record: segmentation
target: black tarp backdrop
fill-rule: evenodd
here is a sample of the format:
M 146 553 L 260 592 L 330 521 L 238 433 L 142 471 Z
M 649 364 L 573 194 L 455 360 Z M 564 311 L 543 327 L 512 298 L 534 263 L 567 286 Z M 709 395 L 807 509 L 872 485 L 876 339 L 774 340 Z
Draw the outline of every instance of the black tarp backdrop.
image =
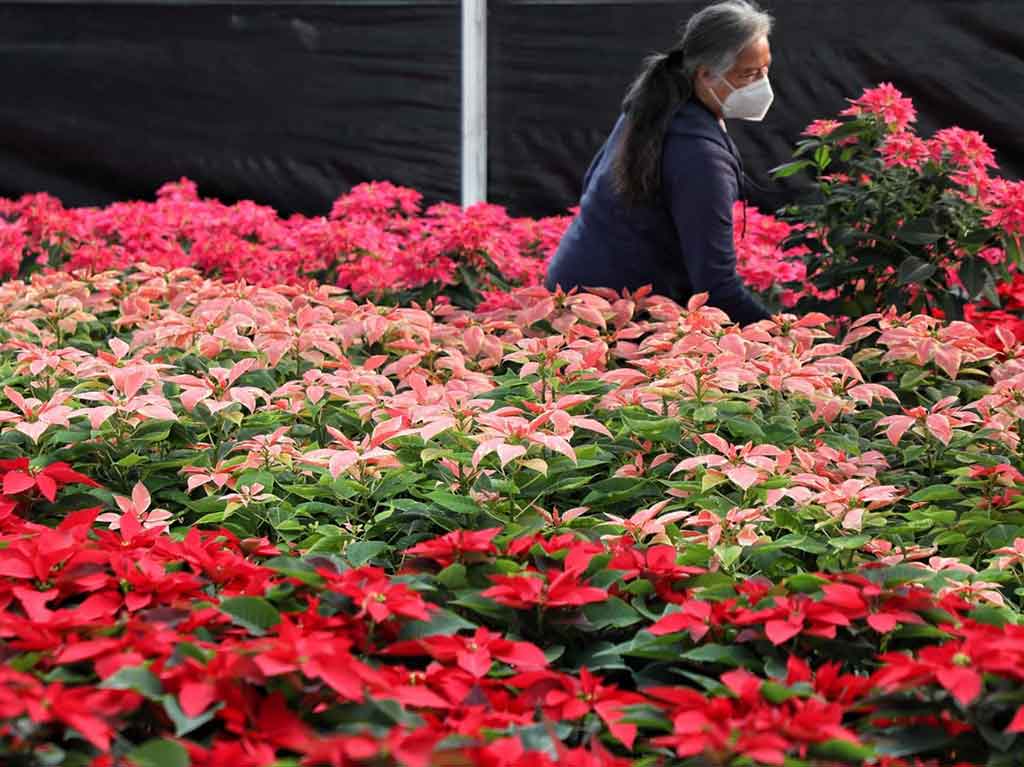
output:
M 226 200 L 253 199 L 288 213 L 325 214 L 335 198 L 360 181 L 385 177 L 420 190 L 432 199 L 459 199 L 460 113 L 460 11 L 457 1 L 421 3 L 299 2 L 221 3 L 137 1 L 133 3 L 0 3 L 0 66 L 5 90 L 0 106 L 0 195 L 13 196 L 32 191 L 48 191 L 70 205 L 101 204 L 120 199 L 151 199 L 159 184 L 185 175 L 198 183 L 201 194 Z
M 160 183 L 185 175 L 198 182 L 202 194 L 227 200 L 252 199 L 290 213 L 325 214 L 334 199 L 360 180 L 385 179 L 420 189 L 430 201 L 459 199 L 460 11 L 457 0 L 305 0 L 229 3 L 218 0 L 123 0 L 119 2 L 0 2 L 0 63 L 5 93 L 0 105 L 0 196 L 47 190 L 70 205 L 103 204 L 119 199 L 150 199 Z M 731 126 L 751 174 L 769 190 L 753 193 L 755 203 L 770 210 L 785 200 L 793 188 L 772 185 L 764 171 L 788 158 L 797 133 L 812 119 L 834 113 L 865 86 L 889 79 L 917 102 L 924 134 L 951 123 L 982 131 L 995 147 L 1005 174 L 1019 178 L 1024 166 L 1024 0 L 768 0 L 765 4 L 777 17 L 772 78 L 778 100 L 764 123 Z M 489 0 L 489 198 L 522 216 L 560 213 L 576 202 L 583 173 L 616 116 L 623 92 L 647 53 L 671 46 L 678 24 L 705 0 L 609 2 L 568 0 Z

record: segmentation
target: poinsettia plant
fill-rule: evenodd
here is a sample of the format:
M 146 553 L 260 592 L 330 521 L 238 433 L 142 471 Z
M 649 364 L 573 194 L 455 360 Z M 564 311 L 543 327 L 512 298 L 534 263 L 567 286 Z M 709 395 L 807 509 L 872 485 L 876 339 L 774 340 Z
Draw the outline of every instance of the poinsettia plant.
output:
M 996 164 L 994 153 L 979 133 L 955 127 L 942 129 L 926 140 L 912 129 L 917 116 L 913 103 L 887 82 L 866 91 L 834 120 L 818 120 L 808 127 L 794 154 L 795 160 L 774 170 L 776 178 L 809 172 L 813 190 L 807 201 L 784 207 L 782 218 L 796 227 L 785 244 L 805 248 L 806 277 L 813 286 L 829 294 L 805 296 L 801 308 L 815 308 L 846 317 L 858 317 L 888 306 L 919 312 L 942 311 L 949 319 L 962 319 L 965 305 L 983 298 L 999 306 L 998 285 L 1010 279 L 1010 269 L 1021 263 L 1020 237 L 1024 232 L 1024 185 L 989 176 Z
M 1 204 L 0 269 L 32 273 L 0 287 L 0 762 L 21 767 L 381 767 L 385 765 L 781 767 L 1017 767 L 1024 742 L 1024 617 L 1024 343 L 1004 322 L 983 327 L 889 308 L 840 325 L 824 313 L 784 314 L 741 328 L 697 295 L 683 307 L 645 291 L 550 293 L 537 285 L 544 260 L 565 221 L 514 222 L 496 208 L 420 210 L 413 191 L 372 184 L 341 199 L 329 219 L 288 219 L 247 203 L 224 207 L 183 184 L 166 187 L 157 202 L 68 211 L 44 195 Z M 803 278 L 802 246 L 782 247 L 791 225 L 756 213 L 736 235 L 740 269 L 756 288 Z M 995 205 L 986 226 L 1020 231 L 1015 207 Z M 789 306 L 799 293 L 786 289 L 775 296 Z

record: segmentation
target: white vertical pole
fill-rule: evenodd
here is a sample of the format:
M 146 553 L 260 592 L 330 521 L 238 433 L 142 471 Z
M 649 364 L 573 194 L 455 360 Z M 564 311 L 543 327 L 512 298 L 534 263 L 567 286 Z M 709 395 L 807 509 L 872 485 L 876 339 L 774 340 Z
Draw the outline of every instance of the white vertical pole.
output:
M 487 0 L 462 0 L 462 133 L 461 178 L 462 205 L 466 206 L 485 200 L 487 192 L 487 95 L 486 91 L 487 59 L 486 30 Z

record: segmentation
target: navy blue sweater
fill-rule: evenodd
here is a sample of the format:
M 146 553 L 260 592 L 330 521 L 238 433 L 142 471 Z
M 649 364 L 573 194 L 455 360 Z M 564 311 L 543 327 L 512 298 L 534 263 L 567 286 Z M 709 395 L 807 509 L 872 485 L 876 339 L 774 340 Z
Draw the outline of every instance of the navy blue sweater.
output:
M 547 288 L 599 287 L 634 290 L 649 283 L 656 292 L 683 304 L 693 293 L 708 292 L 709 304 L 725 311 L 735 323 L 745 324 L 769 317 L 767 310 L 749 294 L 737 275 L 733 235 L 733 205 L 741 194 L 743 173 L 737 149 L 712 113 L 700 102 L 693 99 L 681 105 L 673 116 L 665 136 L 662 159 L 662 202 L 656 205 L 628 206 L 614 190 L 612 175 L 613 153 L 625 124 L 621 116 L 585 175 L 579 214 L 565 234 L 547 271 Z

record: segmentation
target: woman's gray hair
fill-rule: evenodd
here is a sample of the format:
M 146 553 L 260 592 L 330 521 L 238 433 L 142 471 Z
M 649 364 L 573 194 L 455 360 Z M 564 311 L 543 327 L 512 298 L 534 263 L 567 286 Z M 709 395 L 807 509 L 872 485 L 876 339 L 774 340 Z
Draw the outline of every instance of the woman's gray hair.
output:
M 665 131 L 674 111 L 693 96 L 695 77 L 699 68 L 706 67 L 713 75 L 722 76 L 732 68 L 741 52 L 752 43 L 770 34 L 774 20 L 751 0 L 725 0 L 702 9 L 689 18 L 676 45 L 669 52 L 655 54 L 645 59 L 643 70 L 627 90 L 622 107 L 626 119 L 613 162 L 613 182 L 615 188 L 629 204 L 654 203 L 661 194 L 661 158 Z
M 714 75 L 722 76 L 731 69 L 740 53 L 753 42 L 770 34 L 773 26 L 773 17 L 748 0 L 726 0 L 704 8 L 688 19 L 682 34 L 680 43 L 683 72 L 691 82 L 700 67 L 705 67 Z

